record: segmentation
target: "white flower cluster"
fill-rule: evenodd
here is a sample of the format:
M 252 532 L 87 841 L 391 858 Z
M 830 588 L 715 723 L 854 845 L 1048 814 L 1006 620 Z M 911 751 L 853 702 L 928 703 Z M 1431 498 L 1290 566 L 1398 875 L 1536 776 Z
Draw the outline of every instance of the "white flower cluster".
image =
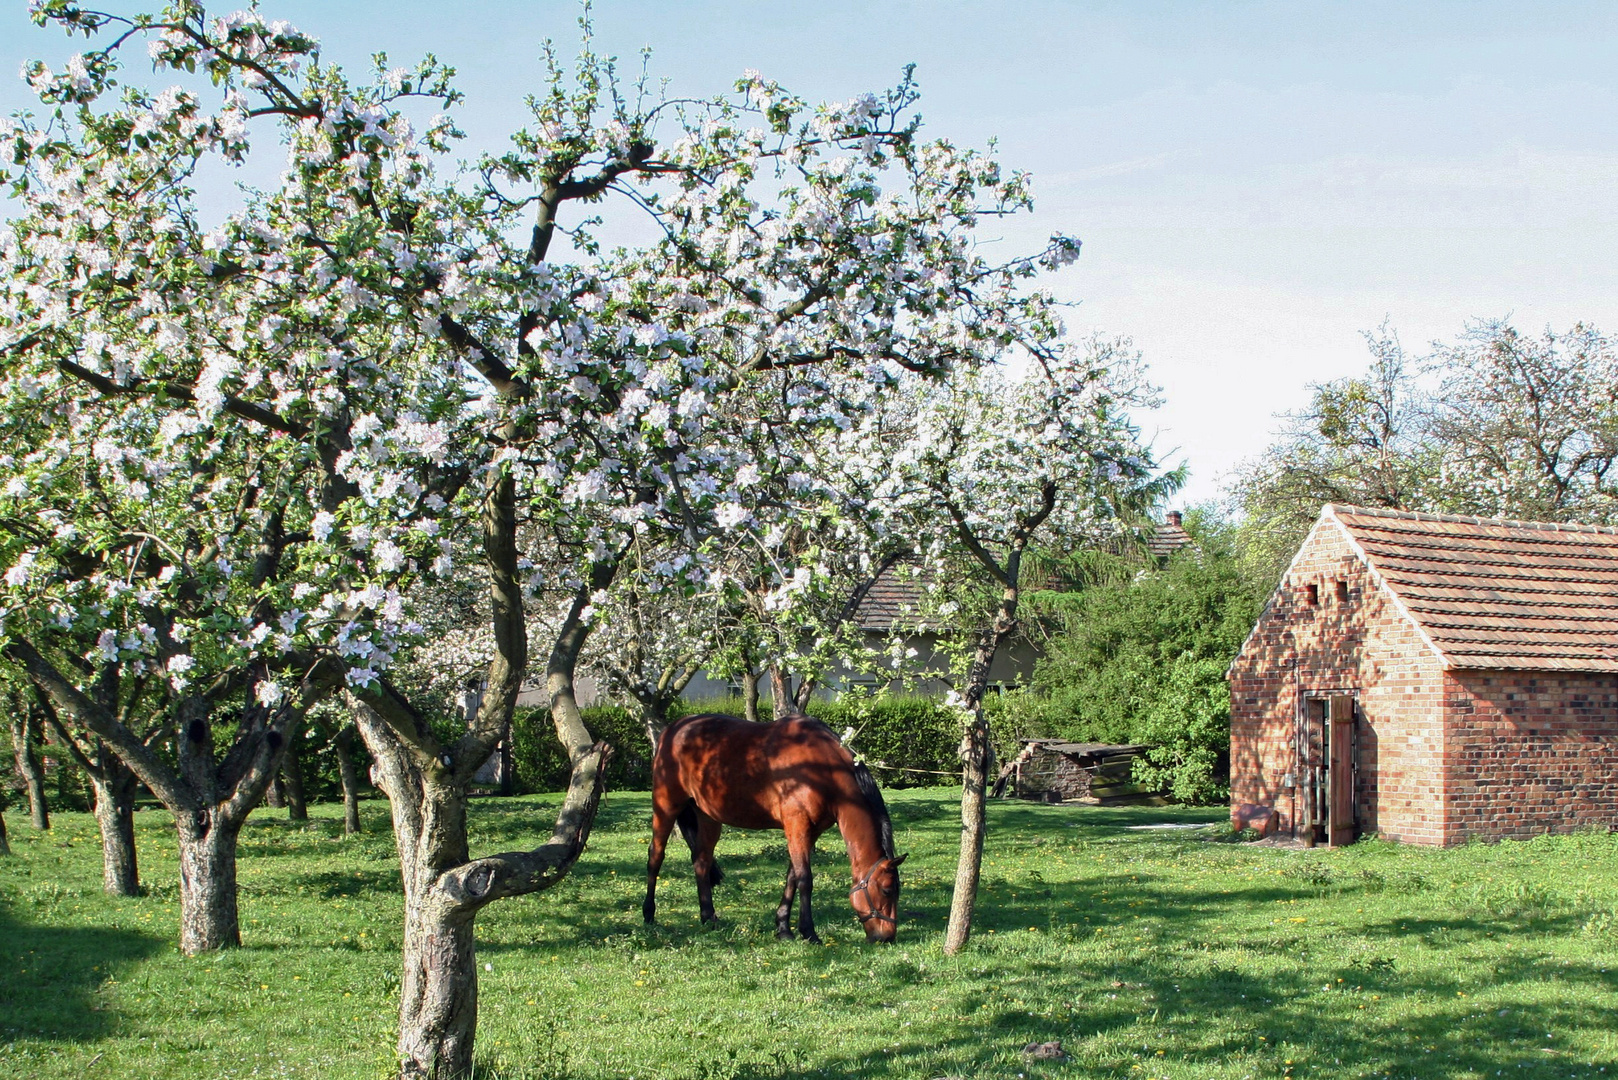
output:
M 939 527 L 920 523 L 925 494 L 951 484 L 974 528 L 1002 529 L 1046 477 L 1121 480 L 1147 469 L 1121 416 L 1129 402 L 1095 362 L 1064 347 L 1054 304 L 1026 282 L 1077 255 L 1078 242 L 1058 238 L 1042 255 L 995 265 L 972 242 L 979 218 L 1028 206 L 1028 182 L 988 157 L 919 136 L 913 84 L 816 110 L 753 73 L 733 100 L 686 113 L 674 137 L 660 140 L 655 117 L 618 105 L 589 58 L 578 85 L 538 99 L 536 127 L 458 182 L 440 179 L 433 162 L 457 135 L 447 111 L 416 131 L 400 99 L 425 96 L 447 109 L 459 98 L 441 65 L 389 69 L 365 86 L 312 59 L 316 40 L 252 10 L 154 32 L 149 48 L 160 69 L 206 71 L 217 92 L 173 88 L 108 100 L 117 53 L 86 53 L 60 74 L 27 69 L 41 100 L 83 106 L 60 130 L 25 119 L 0 129 L 0 156 L 21 208 L 0 237 L 0 516 L 24 525 L 0 537 L 0 624 L 135 676 L 157 672 L 177 696 L 249 667 L 258 704 L 279 708 L 313 655 L 340 658 L 353 685 L 370 685 L 408 657 L 484 659 L 496 645 L 486 630 L 441 611 L 443 597 L 460 597 L 473 550 L 520 583 L 538 628 L 558 604 L 608 640 L 624 627 L 625 588 L 663 605 L 637 648 L 664 658 L 684 633 L 712 642 L 744 622 L 766 653 L 807 663 L 841 649 L 835 613 L 853 582 L 908 535 L 925 542 Z M 202 159 L 242 160 L 255 127 L 274 124 L 288 147 L 284 181 L 205 231 L 190 181 Z M 550 260 L 533 207 L 554 215 L 626 190 L 664 226 L 656 243 L 606 251 L 575 218 L 572 264 Z M 1013 388 L 977 371 L 1023 349 L 1045 378 Z M 1075 496 L 1059 512 L 1064 527 L 1092 520 L 1096 508 Z M 600 588 L 601 567 L 621 570 L 624 581 Z M 74 8 L 46 15 L 74 26 Z

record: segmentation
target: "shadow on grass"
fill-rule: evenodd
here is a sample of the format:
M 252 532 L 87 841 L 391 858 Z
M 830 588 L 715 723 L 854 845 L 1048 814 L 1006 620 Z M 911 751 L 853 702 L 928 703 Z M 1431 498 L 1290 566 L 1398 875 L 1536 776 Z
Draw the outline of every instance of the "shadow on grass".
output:
M 815 1058 L 815 1075 L 839 1077 L 1052 1076 L 1141 1075 L 1142 1063 L 1178 1064 L 1214 1075 L 1292 1076 L 1294 1063 L 1317 1075 L 1470 1078 L 1510 1070 L 1512 1076 L 1545 1077 L 1613 1071 L 1612 1056 L 1580 1057 L 1547 1044 L 1541 1034 L 1554 1028 L 1602 1032 L 1608 1023 L 1599 1008 L 1573 995 L 1547 1004 L 1515 1003 L 1501 1014 L 1491 1005 L 1441 1006 L 1456 999 L 1453 982 L 1400 979 L 1400 992 L 1434 1006 L 1367 1021 L 1352 990 L 1327 990 L 1319 977 L 1301 973 L 1255 976 L 1215 967 L 1199 972 L 1185 970 L 1183 951 L 1121 955 L 1093 970 L 1050 967 L 1040 973 L 1041 985 L 1070 999 L 1065 1015 L 1040 1015 L 1007 1002 L 996 985 L 965 985 L 958 971 L 947 975 L 956 986 L 950 1008 L 967 1023 L 930 1026 L 923 1015 L 893 1008 L 915 985 L 919 968 L 891 961 L 838 1005 L 878 1016 L 887 1012 L 890 1041 L 882 1050 L 857 1056 Z M 1023 1045 L 1059 1039 L 1072 1058 L 1065 1062 L 1027 1061 L 1020 1053 Z M 773 1067 L 771 1057 L 754 1052 L 744 1075 L 763 1077 L 802 1075 Z M 974 945 L 980 964 L 1007 950 L 997 943 Z M 701 1068 L 668 1076 L 706 1075 Z M 1166 1059 L 1156 1052 L 1172 1045 Z
M 22 920 L 14 909 L 0 904 L 0 1039 L 7 1041 L 23 1039 L 70 1042 L 92 1041 L 109 1035 L 116 1026 L 116 1017 L 98 1000 L 97 989 L 108 978 L 120 975 L 135 963 L 161 951 L 166 943 L 158 937 L 133 931 L 90 927 L 36 926 Z

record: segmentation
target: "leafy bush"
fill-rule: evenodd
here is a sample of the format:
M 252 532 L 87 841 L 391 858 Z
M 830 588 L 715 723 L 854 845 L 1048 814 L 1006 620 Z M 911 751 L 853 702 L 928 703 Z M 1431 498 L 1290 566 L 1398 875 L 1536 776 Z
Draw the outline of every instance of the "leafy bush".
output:
M 1008 704 L 1006 717 L 1035 735 L 1051 735 L 1081 741 L 1146 744 L 1152 750 L 1135 760 L 1134 778 L 1183 802 L 1219 802 L 1228 794 L 1220 766 L 1229 746 L 1229 697 L 1223 673 L 1257 618 L 1263 597 L 1243 573 L 1233 548 L 1231 530 L 1198 511 L 1185 520 L 1195 543 L 1171 556 L 1165 565 L 1119 581 L 1102 582 L 1075 593 L 1035 595 L 1029 608 L 1052 627 L 1044 659 L 1035 667 L 1031 692 Z
M 959 782 L 959 747 L 962 731 L 958 715 L 932 699 L 916 696 L 869 698 L 847 696 L 837 699 L 811 701 L 807 711 L 841 734 L 846 729 L 853 728 L 852 749 L 872 765 L 879 782 L 886 787 L 929 787 Z
M 1132 764 L 1135 782 L 1166 791 L 1174 800 L 1185 803 L 1214 803 L 1228 798 L 1228 784 L 1218 781 L 1215 768 L 1221 750 L 1229 746 L 1230 702 L 1223 663 L 1217 660 L 1197 659 L 1187 652 L 1176 659 L 1157 696 L 1143 712 L 1133 732 L 1133 740 L 1150 748 Z
M 543 707 L 519 708 L 514 716 L 512 746 L 516 790 L 521 793 L 560 791 L 566 786 L 570 772 L 569 763 L 552 725 L 548 710 Z M 651 747 L 637 712 L 617 705 L 587 707 L 581 710 L 583 721 L 594 736 L 609 743 L 615 750 L 607 765 L 606 782 L 610 790 L 647 790 L 650 786 Z

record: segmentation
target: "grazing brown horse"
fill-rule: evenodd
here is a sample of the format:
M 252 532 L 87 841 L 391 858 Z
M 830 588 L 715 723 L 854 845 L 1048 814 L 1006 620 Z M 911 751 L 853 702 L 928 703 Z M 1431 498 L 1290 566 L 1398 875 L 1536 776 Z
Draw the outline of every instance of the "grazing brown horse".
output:
M 713 854 L 723 825 L 749 829 L 782 829 L 791 859 L 783 897 L 776 911 L 777 938 L 791 939 L 790 916 L 794 895 L 801 897 L 797 932 L 807 941 L 819 942 L 813 922 L 811 857 L 817 837 L 835 823 L 840 829 L 848 851 L 853 884 L 849 898 L 870 942 L 894 941 L 901 857 L 894 854 L 891 823 L 876 783 L 825 724 L 804 715 L 790 715 L 768 724 L 715 714 L 699 714 L 676 720 L 661 734 L 653 762 L 653 830 L 648 859 L 648 883 L 643 912 L 646 923 L 655 921 L 655 890 L 669 835 L 677 823 L 691 849 L 702 922 L 716 921 L 711 893 L 722 877 Z

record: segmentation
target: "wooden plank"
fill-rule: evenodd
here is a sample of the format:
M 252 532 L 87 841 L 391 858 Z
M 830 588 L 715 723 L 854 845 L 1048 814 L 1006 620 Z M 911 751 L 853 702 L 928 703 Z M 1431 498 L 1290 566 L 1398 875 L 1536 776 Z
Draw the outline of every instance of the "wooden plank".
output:
M 1328 845 L 1335 847 L 1353 843 L 1357 836 L 1354 755 L 1355 702 L 1351 696 L 1337 695 L 1330 698 L 1330 750 L 1328 816 Z

